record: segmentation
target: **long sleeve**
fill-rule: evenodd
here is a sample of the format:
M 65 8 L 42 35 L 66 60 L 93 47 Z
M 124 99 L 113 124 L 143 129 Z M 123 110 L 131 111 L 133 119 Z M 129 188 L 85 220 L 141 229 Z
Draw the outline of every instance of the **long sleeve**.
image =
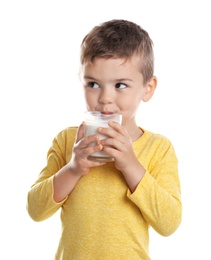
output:
M 33 220 L 37 221 L 41 221 L 46 219 L 53 215 L 58 209 L 62 206 L 66 199 L 60 202 L 61 203 L 56 203 L 53 199 L 53 182 L 54 174 L 65 165 L 70 158 L 76 130 L 73 128 L 72 135 L 68 135 L 66 130 L 61 132 L 57 135 L 53 141 L 51 146 L 47 154 L 47 163 L 39 175 L 38 179 L 32 186 L 28 193 L 27 208 L 29 214 Z
M 144 162 L 147 170 L 142 180 L 133 194 L 128 191 L 128 198 L 138 206 L 142 213 L 145 219 L 156 231 L 162 235 L 167 236 L 174 232 L 180 224 L 182 215 L 182 208 L 180 192 L 180 183 L 178 173 L 178 161 L 172 144 L 165 138 L 160 138 L 160 136 L 152 142 L 149 138 L 146 144 L 144 153 L 142 152 L 140 160 Z

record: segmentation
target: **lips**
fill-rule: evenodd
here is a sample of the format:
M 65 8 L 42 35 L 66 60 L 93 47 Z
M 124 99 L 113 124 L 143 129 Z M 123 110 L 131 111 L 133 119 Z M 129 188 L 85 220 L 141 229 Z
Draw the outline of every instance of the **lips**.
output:
M 113 112 L 107 111 L 102 111 L 101 113 L 105 115 L 109 115 L 113 114 Z

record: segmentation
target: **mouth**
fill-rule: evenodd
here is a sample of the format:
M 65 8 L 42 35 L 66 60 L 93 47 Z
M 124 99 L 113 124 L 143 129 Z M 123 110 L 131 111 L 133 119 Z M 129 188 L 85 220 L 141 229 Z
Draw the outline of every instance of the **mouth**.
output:
M 114 112 L 106 111 L 101 111 L 101 114 L 108 115 L 112 115 L 113 113 Z

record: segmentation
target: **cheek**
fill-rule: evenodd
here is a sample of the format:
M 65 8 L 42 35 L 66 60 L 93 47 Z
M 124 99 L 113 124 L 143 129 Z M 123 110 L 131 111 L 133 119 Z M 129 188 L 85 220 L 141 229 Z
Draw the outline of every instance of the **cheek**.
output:
M 118 100 L 121 102 L 119 102 L 119 106 L 123 107 L 126 110 L 132 110 L 137 107 L 140 103 L 141 101 L 141 97 L 137 95 L 132 95 L 134 96 L 127 96 Z
M 84 94 L 85 100 L 87 107 L 92 108 L 95 106 L 96 102 L 96 97 L 92 95 L 90 95 L 90 94 L 85 92 Z

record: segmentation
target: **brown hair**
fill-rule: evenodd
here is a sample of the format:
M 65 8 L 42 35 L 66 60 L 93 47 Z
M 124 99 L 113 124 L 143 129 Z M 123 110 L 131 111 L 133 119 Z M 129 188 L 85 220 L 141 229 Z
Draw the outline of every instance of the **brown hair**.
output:
M 118 20 L 114 19 L 103 23 L 98 26 L 94 27 L 84 38 L 81 45 L 81 54 L 80 58 L 81 64 L 93 62 L 94 58 L 99 57 L 103 57 L 108 58 L 112 57 L 123 58 L 129 58 L 135 54 L 140 55 L 140 71 L 143 75 L 144 83 L 145 83 L 153 76 L 154 70 L 154 62 L 153 43 L 147 32 L 138 25 L 132 22 L 125 20 Z

